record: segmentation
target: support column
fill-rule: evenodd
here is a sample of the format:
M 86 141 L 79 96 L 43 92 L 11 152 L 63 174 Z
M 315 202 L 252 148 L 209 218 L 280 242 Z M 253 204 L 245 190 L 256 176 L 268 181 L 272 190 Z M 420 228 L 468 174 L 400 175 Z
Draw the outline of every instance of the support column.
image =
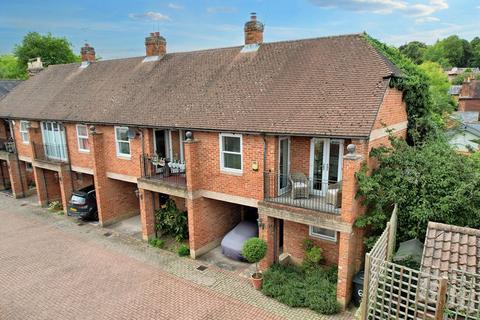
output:
M 105 226 L 108 222 L 108 187 L 108 183 L 106 173 L 104 154 L 103 134 L 95 131 L 95 128 L 90 129 L 91 150 L 93 162 L 94 182 L 95 186 L 97 203 L 98 213 L 99 222 L 101 226 Z
M 202 232 L 199 221 L 201 219 L 202 209 L 202 199 L 200 198 L 194 199 L 194 193 L 198 188 L 198 183 L 196 179 L 195 173 L 198 168 L 196 153 L 199 143 L 199 141 L 188 138 L 184 144 L 184 155 L 186 166 L 185 174 L 186 178 L 186 182 L 188 197 L 187 195 L 186 203 L 188 218 L 189 238 L 190 256 L 194 259 L 200 254 L 197 250 L 201 248 L 203 244 L 200 237 Z
M 358 186 L 355 176 L 356 172 L 360 171 L 364 162 L 367 152 L 367 146 L 366 141 L 358 140 L 347 146 L 348 154 L 343 157 L 343 169 L 341 218 L 345 222 L 352 224 L 352 232 L 340 232 L 339 245 L 338 277 L 337 288 L 337 299 L 344 309 L 348 304 L 351 297 L 353 275 L 360 270 L 364 255 L 363 236 L 363 231 L 355 227 L 354 224 L 357 218 L 364 213 L 364 209 L 361 204 L 361 200 L 356 198 Z
M 9 154 L 7 164 L 8 162 L 8 170 L 10 181 L 12 192 L 14 198 L 22 198 L 26 196 L 26 192 L 28 187 L 27 182 L 25 168 L 23 170 L 17 157 L 15 154 Z
M 139 189 L 140 213 L 141 217 L 142 231 L 142 235 L 143 239 L 147 241 L 155 236 L 155 215 L 153 202 L 154 200 L 153 196 L 153 192 L 143 189 Z
M 36 187 L 38 202 L 40 206 L 45 207 L 48 205 L 48 199 L 47 186 L 44 174 L 42 169 L 34 166 L 33 168 L 34 176 Z
M 61 194 L 62 206 L 65 214 L 67 214 L 67 207 L 73 191 L 71 172 L 68 166 L 64 165 L 62 165 L 60 169 L 59 176 L 60 192 Z
M 265 270 L 275 262 L 275 252 L 279 252 L 274 248 L 278 245 L 278 241 L 275 241 L 275 225 L 274 218 L 264 215 L 259 213 L 259 238 L 263 240 L 267 243 L 267 251 L 266 255 L 264 259 L 260 261 L 260 269 Z

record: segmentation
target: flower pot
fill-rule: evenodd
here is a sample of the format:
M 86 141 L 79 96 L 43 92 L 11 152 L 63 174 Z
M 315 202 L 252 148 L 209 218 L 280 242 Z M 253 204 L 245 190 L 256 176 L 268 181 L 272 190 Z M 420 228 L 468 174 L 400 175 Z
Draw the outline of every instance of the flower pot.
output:
M 253 286 L 256 290 L 260 290 L 262 287 L 263 280 L 263 276 L 262 273 L 253 273 L 251 277 L 251 281 Z

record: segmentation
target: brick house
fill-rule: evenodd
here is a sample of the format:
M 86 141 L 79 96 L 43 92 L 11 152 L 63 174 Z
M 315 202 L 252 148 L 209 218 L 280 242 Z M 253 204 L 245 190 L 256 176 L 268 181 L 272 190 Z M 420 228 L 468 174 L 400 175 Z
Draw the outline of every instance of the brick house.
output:
M 480 112 L 480 80 L 475 80 L 468 78 L 462 85 L 460 91 L 458 101 L 458 111 L 467 112 Z
M 57 198 L 66 207 L 72 190 L 95 183 L 100 223 L 104 226 L 140 213 L 144 240 L 155 235 L 154 211 L 166 195 L 174 199 L 178 206 L 188 211 L 190 255 L 195 258 L 218 246 L 223 236 L 242 219 L 258 220 L 260 236 L 268 242 L 269 253 L 261 266 L 266 267 L 287 253 L 296 262 L 303 258 L 302 240 L 308 238 L 324 249 L 325 263 L 339 265 L 338 300 L 345 305 L 349 301 L 352 277 L 361 267 L 364 250 L 361 230 L 354 226 L 355 218 L 364 212 L 355 196 L 356 186 L 354 175 L 363 164 L 376 165 L 368 155 L 371 148 L 388 142 L 387 131 L 392 130 L 397 136 L 406 136 L 407 116 L 401 92 L 389 86 L 389 80 L 400 72 L 359 34 L 263 44 L 264 25 L 253 17 L 245 26 L 245 42 L 243 46 L 190 52 L 166 53 L 166 40 L 157 31 L 145 39 L 146 56 L 95 62 L 95 51 L 89 44 L 82 48 L 82 63 L 50 66 L 21 85 L 0 103 L 0 117 L 9 122 L 16 145 L 16 152 L 8 157 L 9 179 L 21 182 L 25 175 L 24 167 L 32 166 L 39 202 L 43 205 Z M 23 184 L 14 182 L 12 186 L 14 195 L 19 197 L 24 195 Z

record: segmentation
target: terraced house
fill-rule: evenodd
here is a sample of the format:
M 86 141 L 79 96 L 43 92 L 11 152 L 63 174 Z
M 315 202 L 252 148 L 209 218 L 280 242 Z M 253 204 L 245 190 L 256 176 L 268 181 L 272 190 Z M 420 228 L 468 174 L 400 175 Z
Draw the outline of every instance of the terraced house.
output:
M 134 215 L 141 215 L 143 237 L 147 239 L 155 234 L 154 211 L 167 195 L 188 212 L 189 240 L 192 258 L 196 258 L 217 246 L 224 235 L 242 220 L 257 220 L 260 236 L 268 242 L 268 253 L 263 268 L 286 255 L 297 261 L 303 258 L 302 240 L 308 238 L 324 249 L 325 263 L 339 265 L 338 298 L 344 305 L 349 301 L 352 277 L 361 267 L 364 251 L 361 231 L 354 226 L 354 220 L 364 212 L 356 194 L 355 174 L 364 164 L 375 165 L 368 155 L 371 148 L 387 142 L 387 130 L 404 137 L 407 126 L 407 115 L 401 92 L 389 86 L 390 78 L 400 76 L 398 69 L 372 47 L 362 34 L 270 43 L 263 43 L 264 25 L 253 16 L 245 25 L 245 44 L 235 47 L 190 52 L 168 53 L 165 39 L 157 31 L 145 38 L 146 56 L 114 60 L 96 61 L 94 48 L 86 44 L 81 51 L 82 63 L 50 66 L 19 85 L 0 102 L 0 115 L 5 124 L 4 135 L 16 143 L 13 152 L 4 151 L 1 155 L 4 179 L 10 179 L 13 195 L 20 198 L 28 191 L 30 170 L 41 205 L 59 199 L 65 208 L 73 190 L 94 182 L 101 226 L 105 226 Z

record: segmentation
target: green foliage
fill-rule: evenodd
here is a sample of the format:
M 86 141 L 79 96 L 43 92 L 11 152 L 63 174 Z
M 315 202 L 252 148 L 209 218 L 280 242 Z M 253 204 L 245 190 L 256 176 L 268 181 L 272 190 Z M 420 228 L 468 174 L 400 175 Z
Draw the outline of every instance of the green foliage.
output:
M 290 265 L 284 266 L 277 264 L 270 267 L 264 274 L 262 292 L 266 295 L 275 299 L 291 307 L 306 307 L 322 314 L 333 314 L 339 312 L 339 306 L 336 297 L 336 276 L 332 278 L 332 270 L 336 270 L 336 268 L 325 268 L 317 267 L 313 269 L 305 270 L 299 267 Z
M 417 41 L 413 41 L 401 46 L 398 48 L 400 52 L 412 60 L 414 63 L 419 64 L 423 63 L 424 59 L 424 55 L 427 48 L 427 44 Z
M 409 256 L 402 260 L 396 261 L 395 262 L 395 263 L 412 269 L 419 270 L 420 270 L 420 263 L 417 262 L 413 257 Z
M 48 206 L 48 210 L 52 212 L 63 210 L 63 207 L 61 202 L 56 200 L 57 201 L 51 201 Z
M 378 167 L 370 174 L 366 167 L 356 174 L 359 186 L 358 196 L 361 196 L 367 208 L 367 214 L 356 221 L 358 227 L 367 227 L 372 236 L 365 242 L 368 247 L 372 246 L 374 240 L 383 230 L 390 217 L 394 203 L 398 203 L 398 225 L 397 238 L 399 242 L 415 238 L 422 240 L 424 238 L 428 221 L 433 221 L 476 228 L 480 228 L 480 163 L 478 155 L 474 155 L 470 157 L 459 154 L 453 150 L 444 137 L 437 135 L 413 146 L 409 146 L 405 141 L 391 137 L 392 148 L 382 147 L 372 150 L 371 156 L 378 158 Z
M 20 67 L 18 60 L 15 56 L 7 54 L 8 55 L 1 55 L 0 58 L 0 79 L 26 79 L 27 75 L 25 71 Z
M 26 70 L 28 60 L 37 57 L 41 57 L 43 64 L 45 67 L 50 65 L 76 62 L 81 61 L 79 57 L 73 53 L 70 42 L 66 38 L 56 37 L 49 33 L 45 35 L 42 35 L 36 32 L 30 32 L 25 35 L 21 43 L 15 46 L 14 53 L 19 60 L 20 66 L 23 70 Z
M 305 253 L 304 258 L 302 262 L 302 267 L 305 269 L 313 269 L 319 266 L 320 262 L 322 259 L 323 250 L 321 248 L 311 245 L 307 245 L 309 246 L 305 246 Z
M 181 257 L 188 256 L 190 254 L 190 250 L 187 245 L 183 244 L 177 249 L 178 256 L 179 255 Z
M 152 246 L 158 248 L 164 248 L 165 244 L 165 241 L 161 239 L 155 238 L 153 238 L 148 241 L 148 243 Z
M 157 230 L 162 234 L 170 235 L 174 237 L 178 241 L 182 241 L 188 238 L 188 220 L 187 213 L 179 210 L 173 200 L 169 199 L 164 206 L 159 209 L 155 211 L 156 222 L 156 226 Z
M 455 110 L 456 105 L 452 97 L 447 93 L 451 85 L 448 80 L 447 76 L 444 72 L 441 66 L 437 63 L 428 61 L 420 65 L 419 68 L 428 76 L 429 89 L 429 93 L 432 99 L 432 112 L 436 122 L 444 127 L 443 119 L 443 115 L 449 114 Z
M 245 241 L 243 245 L 242 251 L 242 255 L 248 262 L 253 263 L 257 263 L 265 257 L 267 250 L 267 245 L 265 241 L 260 239 L 256 237 L 254 237 Z
M 409 59 L 402 54 L 397 48 L 390 47 L 367 35 L 364 37 L 380 52 L 398 67 L 402 71 L 402 76 L 392 78 L 389 85 L 398 89 L 403 92 L 403 97 L 407 107 L 409 131 L 410 138 L 414 141 L 423 139 L 429 133 L 436 131 L 438 125 L 436 117 L 434 113 L 434 109 L 429 89 L 428 76 Z

